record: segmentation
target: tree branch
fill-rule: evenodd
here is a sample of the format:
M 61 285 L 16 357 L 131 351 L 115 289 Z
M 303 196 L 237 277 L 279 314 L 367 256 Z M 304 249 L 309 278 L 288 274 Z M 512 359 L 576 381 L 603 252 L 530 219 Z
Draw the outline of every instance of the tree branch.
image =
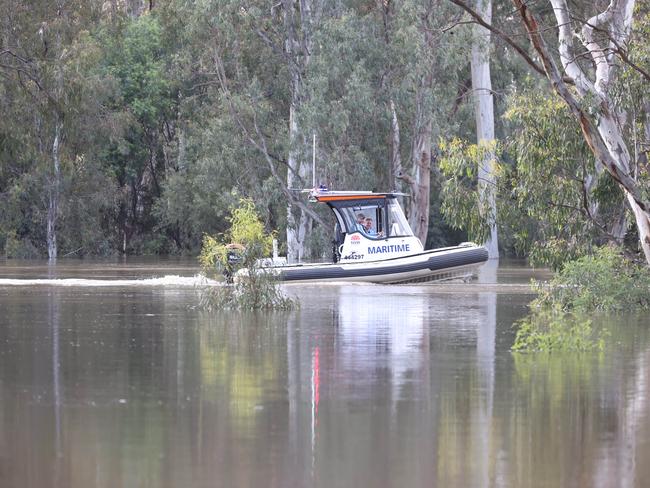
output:
M 326 228 L 325 222 L 310 208 L 299 198 L 287 188 L 279 174 L 275 165 L 272 157 L 267 148 L 265 138 L 261 133 L 255 115 L 253 117 L 253 125 L 257 138 L 253 137 L 239 115 L 233 103 L 227 84 L 225 72 L 222 60 L 218 52 L 215 52 L 215 62 L 217 69 L 217 76 L 232 116 L 242 131 L 249 143 L 263 155 L 268 165 L 272 175 L 277 182 L 284 195 L 294 204 L 306 213 L 316 222 Z M 297 175 L 303 185 L 304 183 L 298 174 Z
M 539 32 L 538 24 L 536 19 L 523 0 L 513 0 L 514 5 L 518 8 L 521 19 L 527 31 L 532 44 L 542 60 L 546 74 L 554 89 L 565 102 L 580 125 L 585 140 L 592 152 L 603 164 L 607 171 L 643 212 L 650 212 L 650 204 L 645 200 L 637 183 L 629 173 L 629 168 L 613 157 L 606 146 L 594 123 L 568 88 L 565 83 L 558 67 L 551 56 L 545 41 Z M 554 3 L 560 1 L 566 6 L 564 0 L 550 0 Z
M 644 77 L 648 81 L 650 81 L 650 72 L 641 67 L 629 59 L 626 48 L 622 45 L 604 29 L 592 24 L 588 21 L 574 17 L 572 17 L 573 19 L 584 22 L 586 26 L 591 27 L 595 31 L 606 36 L 612 45 L 609 48 L 605 49 L 619 56 L 621 60 Z
M 541 66 L 530 57 L 524 48 L 518 44 L 507 34 L 489 23 L 485 22 L 481 15 L 480 15 L 465 2 L 460 0 L 448 0 L 452 3 L 458 6 L 467 12 L 470 16 L 474 18 L 477 23 L 490 31 L 510 46 L 539 74 L 546 75 L 543 66 Z M 571 84 L 575 83 L 572 79 L 567 77 L 564 82 Z

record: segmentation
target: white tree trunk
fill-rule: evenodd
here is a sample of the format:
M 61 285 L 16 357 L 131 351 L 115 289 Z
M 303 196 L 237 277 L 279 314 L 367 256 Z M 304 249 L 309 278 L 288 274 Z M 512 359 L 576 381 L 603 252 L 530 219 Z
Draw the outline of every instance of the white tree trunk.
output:
M 289 203 L 287 209 L 287 256 L 288 262 L 293 263 L 301 261 L 305 257 L 305 242 L 307 237 L 310 218 L 305 212 Z M 297 149 L 299 137 L 299 129 L 296 120 L 296 107 L 292 104 L 290 108 L 289 125 L 289 149 L 287 179 L 287 188 L 294 188 L 298 180 L 297 175 L 304 176 L 305 166 L 302 162 L 299 151 Z
M 572 18 L 566 0 L 550 0 L 557 22 L 560 57 L 565 73 L 574 80 L 577 90 L 577 97 L 567 86 L 561 73 L 552 57 L 543 37 L 537 20 L 523 0 L 513 0 L 528 33 L 530 39 L 542 62 L 546 75 L 557 93 L 567 104 L 581 127 L 585 140 L 594 154 L 623 191 L 633 212 L 641 246 L 648 264 L 650 264 L 650 202 L 643 195 L 631 170 L 630 155 L 624 140 L 622 123 L 616 113 L 614 101 L 609 92 L 616 73 L 616 61 L 612 54 L 612 46 L 626 45 L 631 28 L 635 0 L 612 0 L 606 10 L 585 22 L 582 28 L 580 52 L 584 50 L 590 55 L 595 69 L 595 79 L 590 79 L 577 62 L 578 57 L 573 48 L 575 38 Z M 595 29 L 606 34 L 606 38 L 611 40 L 609 46 L 601 46 L 592 36 Z M 587 112 L 581 102 L 586 98 L 590 99 L 589 104 L 597 113 L 593 116 Z
M 310 0 L 283 0 L 285 30 L 286 34 L 285 45 L 285 50 L 289 58 L 288 66 L 291 78 L 291 101 L 289 119 L 289 148 L 287 182 L 287 188 L 292 189 L 300 180 L 304 180 L 308 166 L 303 160 L 304 151 L 300 150 L 301 144 L 304 148 L 306 139 L 300 135 L 304 132 L 298 127 L 297 114 L 303 102 L 304 91 L 302 78 L 311 58 L 313 30 L 320 16 L 321 3 Z M 287 258 L 289 262 L 296 262 L 308 256 L 306 242 L 312 223 L 311 218 L 303 208 L 295 208 L 290 202 L 287 209 Z
M 496 219 L 496 186 L 495 165 L 496 161 L 494 149 L 495 140 L 494 129 L 494 107 L 489 60 L 490 40 L 490 31 L 479 25 L 475 25 L 471 59 L 471 71 L 475 112 L 477 140 L 478 146 L 485 148 L 481 153 L 482 158 L 478 163 L 478 186 L 481 200 L 484 204 L 490 228 L 490 236 L 484 244 L 488 251 L 490 259 L 499 258 Z M 492 0 L 476 0 L 476 10 L 486 22 L 491 23 L 492 13 Z
M 52 147 L 52 154 L 53 170 L 52 179 L 49 186 L 48 193 L 47 231 L 46 235 L 48 251 L 48 256 L 49 260 L 56 260 L 57 256 L 57 246 L 56 227 L 60 190 L 60 155 L 59 155 L 62 124 L 60 117 L 57 115 L 55 126 L 55 135 Z
M 52 179 L 49 184 L 48 193 L 47 231 L 46 236 L 48 251 L 48 257 L 50 261 L 56 260 L 58 254 L 56 228 L 57 223 L 61 181 L 60 147 L 63 127 L 63 115 L 60 107 L 53 106 L 54 118 L 54 137 L 52 145 L 52 164 L 53 166 Z M 56 31 L 55 40 L 56 51 L 58 57 L 55 69 L 55 77 L 54 92 L 55 96 L 59 101 L 63 99 L 64 81 L 63 69 L 62 68 L 64 53 L 62 45 L 62 34 L 60 26 Z M 58 14 L 64 23 L 67 22 L 67 13 L 63 5 L 59 3 Z
M 413 173 L 411 207 L 409 218 L 409 222 L 416 237 L 425 245 L 428 232 L 430 197 L 431 148 L 432 129 L 431 114 L 424 114 L 426 120 L 419 129 L 414 140 L 412 155 Z
M 391 119 L 391 154 L 390 165 L 389 186 L 389 190 L 396 190 L 398 189 L 396 185 L 403 170 L 402 166 L 400 150 L 401 150 L 400 135 L 400 127 L 394 100 L 390 99 Z

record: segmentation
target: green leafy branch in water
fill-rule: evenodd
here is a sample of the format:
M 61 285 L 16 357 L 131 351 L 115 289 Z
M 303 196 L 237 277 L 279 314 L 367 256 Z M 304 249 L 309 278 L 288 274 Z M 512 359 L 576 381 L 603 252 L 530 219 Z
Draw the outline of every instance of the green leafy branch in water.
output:
M 534 283 L 534 287 L 540 295 L 530 304 L 531 313 L 517 323 L 519 327 L 512 350 L 517 351 L 540 351 L 563 350 L 580 351 L 603 350 L 608 333 L 606 330 L 594 331 L 592 318 L 594 313 L 614 313 L 629 310 L 650 309 L 650 271 L 647 267 L 633 262 L 625 257 L 614 247 L 606 246 L 598 249 L 593 255 L 584 256 L 576 260 L 566 263 L 562 270 L 548 283 Z
M 519 352 L 552 351 L 556 350 L 582 352 L 604 349 L 606 339 L 609 335 L 608 331 L 603 329 L 597 332 L 594 329 L 592 319 L 581 314 L 576 315 L 556 309 L 543 309 L 532 313 L 517 323 L 519 327 L 512 350 Z
M 207 287 L 202 295 L 202 305 L 209 310 L 231 309 L 242 310 L 275 309 L 287 310 L 294 308 L 297 304 L 282 293 L 274 275 L 260 266 L 259 260 L 267 256 L 272 248 L 273 234 L 267 234 L 255 208 L 253 201 L 249 199 L 241 199 L 237 208 L 233 209 L 229 220 L 231 227 L 221 240 L 208 235 L 204 236 L 202 248 L 199 260 L 206 276 L 227 281 L 223 286 Z M 235 276 L 237 269 L 245 268 L 246 272 L 240 276 Z
M 604 246 L 592 254 L 567 263 L 548 284 L 537 283 L 535 286 L 540 295 L 533 303 L 537 307 L 556 305 L 565 311 L 588 312 L 600 311 L 605 312 L 618 312 L 626 310 L 650 308 L 650 269 L 634 262 L 624 256 L 613 246 Z

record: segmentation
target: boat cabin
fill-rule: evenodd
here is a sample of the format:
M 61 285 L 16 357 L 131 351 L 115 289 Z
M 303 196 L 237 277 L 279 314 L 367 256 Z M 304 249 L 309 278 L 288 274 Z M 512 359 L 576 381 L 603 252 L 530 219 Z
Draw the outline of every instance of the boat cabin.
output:
M 402 193 L 377 193 L 366 191 L 330 191 L 321 187 L 310 191 L 310 201 L 328 204 L 336 218 L 334 242 L 334 262 L 377 261 L 406 256 L 423 252 L 423 246 L 419 239 L 415 237 L 397 199 Z

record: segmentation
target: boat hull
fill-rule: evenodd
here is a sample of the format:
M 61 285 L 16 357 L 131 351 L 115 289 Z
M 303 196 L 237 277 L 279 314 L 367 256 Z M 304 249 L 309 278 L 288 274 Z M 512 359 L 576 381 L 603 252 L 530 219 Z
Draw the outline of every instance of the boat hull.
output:
M 483 247 L 469 244 L 427 251 L 407 256 L 378 261 L 350 263 L 304 264 L 273 267 L 266 268 L 277 276 L 280 281 L 292 283 L 301 282 L 350 281 L 359 282 L 382 283 L 401 283 L 431 281 L 436 281 L 470 276 L 477 266 L 488 260 L 488 251 Z

